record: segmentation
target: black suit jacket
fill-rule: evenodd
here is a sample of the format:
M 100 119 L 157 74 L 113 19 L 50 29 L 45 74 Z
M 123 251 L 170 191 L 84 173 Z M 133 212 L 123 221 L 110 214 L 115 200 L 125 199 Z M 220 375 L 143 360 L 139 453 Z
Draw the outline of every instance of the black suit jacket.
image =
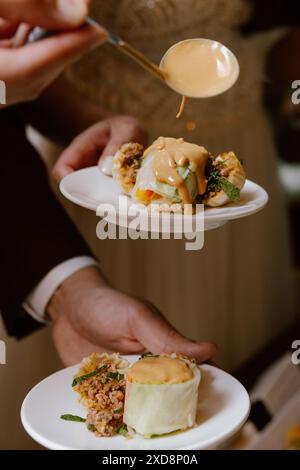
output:
M 0 224 L 0 308 L 8 333 L 20 339 L 41 325 L 31 318 L 22 308 L 22 303 L 30 292 L 45 275 L 54 267 L 64 261 L 75 256 L 90 254 L 89 249 L 64 211 L 53 195 L 48 183 L 48 178 L 44 165 L 36 151 L 26 138 L 24 129 L 25 125 L 16 108 L 0 110 L 0 199 L 1 203 Z

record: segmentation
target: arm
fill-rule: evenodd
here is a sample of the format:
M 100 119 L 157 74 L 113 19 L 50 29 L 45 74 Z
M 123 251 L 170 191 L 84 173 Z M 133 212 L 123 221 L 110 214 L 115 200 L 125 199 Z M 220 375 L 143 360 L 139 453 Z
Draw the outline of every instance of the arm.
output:
M 2 158 L 0 162 L 1 170 L 1 183 L 0 188 L 1 210 L 0 279 L 1 288 L 0 301 L 0 308 L 9 334 L 20 337 L 30 332 L 33 328 L 38 326 L 22 308 L 22 304 L 28 295 L 40 281 L 51 269 L 64 261 L 77 256 L 90 255 L 90 251 L 72 223 L 54 197 L 49 187 L 46 171 L 36 152 L 26 139 L 24 134 L 23 123 L 18 121 L 17 113 L 13 109 L 0 112 L 1 144 Z

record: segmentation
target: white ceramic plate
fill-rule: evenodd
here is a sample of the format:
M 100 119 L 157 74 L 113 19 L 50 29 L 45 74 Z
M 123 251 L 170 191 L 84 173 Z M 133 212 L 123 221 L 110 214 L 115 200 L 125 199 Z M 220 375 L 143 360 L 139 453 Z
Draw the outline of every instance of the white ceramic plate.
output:
M 83 450 L 88 449 L 101 450 L 137 450 L 168 450 L 207 449 L 219 446 L 236 433 L 247 419 L 250 406 L 249 397 L 243 386 L 232 376 L 221 370 L 209 365 L 201 365 L 201 379 L 199 391 L 199 400 L 197 420 L 197 426 L 189 430 L 165 437 L 150 439 L 145 439 L 137 435 L 130 439 L 120 436 L 105 438 L 95 437 L 86 427 L 84 423 L 70 422 L 61 420 L 60 415 L 68 413 L 85 417 L 85 409 L 77 401 L 77 396 L 71 386 L 73 376 L 78 369 L 78 366 L 69 367 L 51 375 L 33 388 L 26 397 L 21 408 L 21 420 L 26 431 L 33 439 L 46 448 L 56 450 Z M 138 356 L 126 356 L 131 363 L 137 360 Z
M 122 195 L 122 190 L 115 180 L 110 177 L 105 175 L 97 166 L 77 171 L 67 176 L 61 181 L 60 190 L 65 197 L 74 203 L 85 208 L 96 211 L 100 204 L 111 204 L 118 212 L 119 202 L 119 196 Z M 259 211 L 267 204 L 268 196 L 265 190 L 258 185 L 248 179 L 241 193 L 241 200 L 237 203 L 231 203 L 219 208 L 205 208 L 204 224 L 205 230 L 213 229 L 221 226 L 230 220 L 248 216 Z M 132 200 L 128 197 L 128 209 L 133 204 Z

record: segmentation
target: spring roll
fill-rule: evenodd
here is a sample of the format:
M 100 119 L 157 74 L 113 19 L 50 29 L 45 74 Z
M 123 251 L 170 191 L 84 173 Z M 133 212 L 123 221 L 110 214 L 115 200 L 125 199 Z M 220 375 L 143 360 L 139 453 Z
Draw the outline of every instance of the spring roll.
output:
M 198 396 L 198 388 L 200 380 L 200 371 L 195 363 L 179 355 L 168 355 L 144 357 L 130 367 L 127 375 L 124 416 L 124 422 L 138 433 L 145 437 L 149 437 L 186 429 L 195 425 Z

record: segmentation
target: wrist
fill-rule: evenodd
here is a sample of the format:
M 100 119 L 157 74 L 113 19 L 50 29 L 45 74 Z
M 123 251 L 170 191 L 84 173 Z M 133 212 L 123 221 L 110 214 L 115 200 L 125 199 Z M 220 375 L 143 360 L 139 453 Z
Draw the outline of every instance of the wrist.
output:
M 107 287 L 108 283 L 101 272 L 100 269 L 94 266 L 89 266 L 77 271 L 66 279 L 56 290 L 50 300 L 47 307 L 47 312 L 52 320 L 54 321 L 62 314 L 73 305 L 77 305 L 82 294 L 82 291 L 87 291 L 96 288 Z

